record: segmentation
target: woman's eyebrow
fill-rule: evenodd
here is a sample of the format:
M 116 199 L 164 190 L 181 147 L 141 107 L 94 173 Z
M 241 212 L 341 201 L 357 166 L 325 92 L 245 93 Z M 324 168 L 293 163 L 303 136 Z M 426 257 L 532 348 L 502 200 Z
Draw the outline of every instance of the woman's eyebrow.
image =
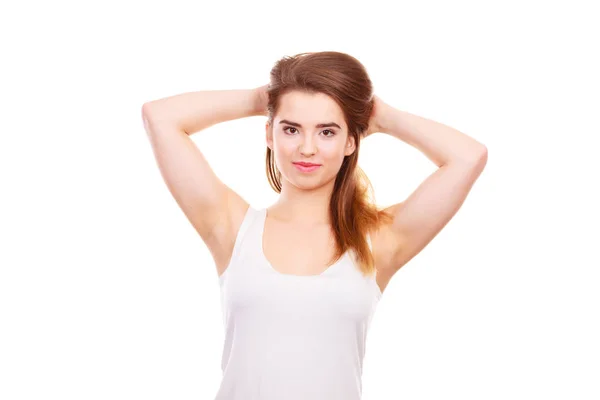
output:
M 318 128 L 327 127 L 337 127 L 338 129 L 342 129 L 337 123 L 333 122 L 328 122 L 330 123 L 321 123 L 314 126 Z M 280 121 L 280 124 L 287 124 L 300 128 L 302 128 L 301 124 L 287 120 L 284 119 Z

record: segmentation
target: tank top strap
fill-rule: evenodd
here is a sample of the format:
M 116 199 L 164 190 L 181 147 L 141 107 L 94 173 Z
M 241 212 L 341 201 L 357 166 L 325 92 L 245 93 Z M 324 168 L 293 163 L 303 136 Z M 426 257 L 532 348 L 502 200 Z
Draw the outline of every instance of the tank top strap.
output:
M 370 279 L 374 287 L 376 292 L 377 298 L 381 298 L 382 294 L 381 289 L 377 281 L 377 276 L 378 272 L 377 265 L 375 265 L 375 272 L 371 278 Z M 367 233 L 366 238 L 369 248 L 371 252 L 373 251 L 371 237 L 370 233 Z
M 259 215 L 259 211 L 251 205 L 249 205 L 241 224 L 236 235 L 233 251 L 228 265 L 224 272 L 218 277 L 222 281 L 230 272 L 230 270 L 237 268 L 237 263 L 238 265 L 240 256 L 243 251 L 244 243 L 248 235 L 252 236 L 250 231 L 253 226 L 253 224 Z

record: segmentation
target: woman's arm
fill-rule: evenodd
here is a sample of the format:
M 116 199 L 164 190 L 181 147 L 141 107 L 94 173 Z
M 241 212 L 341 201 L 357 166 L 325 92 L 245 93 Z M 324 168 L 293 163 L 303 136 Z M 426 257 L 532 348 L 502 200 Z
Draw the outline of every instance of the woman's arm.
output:
M 167 123 L 171 126 L 175 126 L 189 135 L 195 133 L 218 123 L 253 116 L 264 115 L 260 107 L 261 100 L 258 88 L 251 89 L 215 90 L 188 92 L 148 102 L 142 106 L 143 115 L 151 117 L 153 123 L 161 125 Z
M 487 150 L 485 146 L 467 135 L 455 129 L 445 125 L 395 108 L 378 99 L 376 107 L 377 113 L 377 124 L 379 131 L 399 139 L 419 150 L 440 167 L 451 162 L 459 162 L 466 161 L 471 162 L 475 159 L 480 159 Z
M 144 104 L 142 108 L 143 123 L 152 147 L 158 167 L 167 187 L 185 215 L 204 241 L 214 258 L 219 275 L 224 271 L 230 259 L 237 232 L 249 205 L 244 199 L 228 186 L 222 182 L 214 172 L 201 151 L 192 140 L 190 135 L 217 123 L 248 116 L 257 115 L 256 105 L 258 101 L 254 89 L 243 90 L 203 91 L 186 93 L 169 97 Z
M 473 185 L 480 175 L 487 162 L 487 148 L 472 138 L 448 126 L 399 110 L 379 101 L 376 105 L 373 116 L 372 130 L 393 136 L 417 148 L 436 164 L 439 168 L 422 182 L 405 200 L 386 209 L 394 218 L 393 223 L 382 230 L 382 234 L 377 236 L 378 244 L 374 244 L 374 249 L 379 248 L 384 249 L 389 254 L 376 254 L 376 258 L 386 260 L 386 265 L 382 267 L 385 273 L 390 277 L 425 247 L 443 228 L 453 217 L 462 205 Z

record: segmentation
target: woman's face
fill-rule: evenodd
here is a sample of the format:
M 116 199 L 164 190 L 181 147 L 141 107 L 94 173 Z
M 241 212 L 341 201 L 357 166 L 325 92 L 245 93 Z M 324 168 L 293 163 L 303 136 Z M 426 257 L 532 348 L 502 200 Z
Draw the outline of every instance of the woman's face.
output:
M 349 136 L 342 111 L 335 101 L 325 94 L 319 93 L 310 94 L 305 92 L 293 91 L 285 94 L 281 97 L 277 115 L 273 119 L 273 126 L 266 124 L 266 134 L 267 146 L 273 151 L 277 168 L 285 179 L 294 185 L 301 188 L 312 188 L 326 184 L 335 179 L 345 157 L 352 154 L 356 148 L 353 137 Z M 318 164 L 316 168 L 310 169 L 302 168 L 295 164 L 302 162 Z

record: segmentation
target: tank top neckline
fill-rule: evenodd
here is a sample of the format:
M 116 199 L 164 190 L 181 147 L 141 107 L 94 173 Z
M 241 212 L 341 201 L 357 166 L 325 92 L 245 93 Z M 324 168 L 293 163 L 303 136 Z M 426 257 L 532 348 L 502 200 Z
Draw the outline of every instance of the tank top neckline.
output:
M 263 243 L 267 212 L 267 207 L 264 207 L 258 210 L 260 213 L 258 243 L 260 258 L 261 256 L 263 262 L 267 265 L 269 269 L 278 275 L 295 278 L 306 279 L 316 278 L 324 276 L 330 273 L 345 261 L 348 257 L 350 251 L 347 251 L 334 263 L 323 271 L 317 274 L 303 275 L 284 273 L 276 269 L 268 259 L 264 251 Z

